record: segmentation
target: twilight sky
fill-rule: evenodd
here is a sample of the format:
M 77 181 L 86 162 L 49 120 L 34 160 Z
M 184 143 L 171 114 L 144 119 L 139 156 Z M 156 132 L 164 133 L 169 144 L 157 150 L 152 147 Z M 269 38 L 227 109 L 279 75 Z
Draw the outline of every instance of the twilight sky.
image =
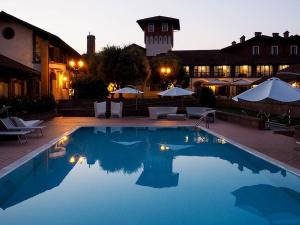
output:
M 1 0 L 0 9 L 19 18 L 59 36 L 66 42 L 81 53 L 86 53 L 86 35 L 90 32 L 96 36 L 96 49 L 98 50 L 107 45 L 121 45 L 135 43 L 144 46 L 143 39 L 143 34 L 136 21 L 138 19 L 160 15 L 178 18 L 181 23 L 181 30 L 175 34 L 175 38 L 174 49 L 178 50 L 189 49 L 215 49 L 224 47 L 230 44 L 234 40 L 238 41 L 240 36 L 245 35 L 247 39 L 252 37 L 255 31 L 260 31 L 268 35 L 274 32 L 282 33 L 287 30 L 294 34 L 300 34 L 300 16 L 299 12 L 300 6 L 300 0 L 147 0 L 53 0 L 49 1 L 33 0 Z

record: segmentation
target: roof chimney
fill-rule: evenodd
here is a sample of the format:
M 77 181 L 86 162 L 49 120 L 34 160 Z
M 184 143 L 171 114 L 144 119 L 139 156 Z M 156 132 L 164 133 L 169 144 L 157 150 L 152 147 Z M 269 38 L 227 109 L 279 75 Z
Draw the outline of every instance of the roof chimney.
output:
M 255 37 L 261 36 L 262 34 L 262 32 L 255 32 Z
M 283 33 L 284 37 L 285 38 L 289 38 L 289 31 L 286 31 Z
M 279 37 L 279 33 L 273 33 L 272 36 L 275 37 Z
M 240 43 L 244 43 L 246 38 L 244 35 L 240 38 Z
M 95 36 L 90 34 L 90 32 L 87 37 L 87 53 L 88 55 L 96 53 L 95 52 Z
M 236 41 L 233 41 L 232 43 L 232 47 L 233 46 L 237 44 Z

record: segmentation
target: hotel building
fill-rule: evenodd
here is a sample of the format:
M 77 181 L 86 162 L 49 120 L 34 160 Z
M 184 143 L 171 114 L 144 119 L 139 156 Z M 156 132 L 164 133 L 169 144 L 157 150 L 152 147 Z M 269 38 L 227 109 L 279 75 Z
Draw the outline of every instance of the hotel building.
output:
M 255 36 L 247 40 L 243 35 L 238 42 L 234 41 L 231 45 L 222 49 L 212 50 L 179 50 L 173 51 L 172 49 L 174 42 L 174 30 L 180 30 L 180 23 L 178 19 L 167 17 L 158 16 L 144 19 L 137 21 L 144 32 L 145 37 L 146 51 L 148 56 L 153 56 L 170 52 L 178 56 L 186 72 L 190 77 L 190 87 L 193 89 L 200 85 L 205 85 L 209 86 L 219 95 L 225 95 L 229 96 L 234 95 L 269 77 L 276 75 L 278 71 L 285 69 L 291 65 L 299 64 L 300 60 L 300 55 L 299 51 L 300 45 L 300 36 L 296 35 L 290 36 L 287 30 L 282 36 L 278 33 L 274 33 L 270 36 L 264 35 L 260 32 L 255 32 Z M 164 49 L 165 43 L 172 43 Z
M 80 54 L 58 37 L 48 32 L 26 22 L 6 13 L 2 11 L 0 13 L 0 97 L 28 96 L 32 97 L 37 96 L 48 96 L 52 95 L 57 99 L 69 99 L 69 84 L 71 73 L 66 63 L 71 59 L 79 58 Z

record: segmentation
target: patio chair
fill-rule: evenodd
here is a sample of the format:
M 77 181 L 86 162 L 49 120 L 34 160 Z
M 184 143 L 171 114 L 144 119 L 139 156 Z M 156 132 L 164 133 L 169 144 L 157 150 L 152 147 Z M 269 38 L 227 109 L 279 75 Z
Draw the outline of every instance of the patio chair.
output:
M 15 122 L 16 126 L 21 127 L 35 127 L 40 125 L 43 121 L 44 120 L 32 120 L 26 121 L 18 117 L 11 117 L 11 119 Z
M 0 131 L 0 136 L 17 136 L 20 144 L 25 143 L 29 142 L 27 140 L 27 136 L 25 136 L 31 132 L 29 131 Z
M 122 102 L 118 103 L 115 102 L 111 102 L 111 118 L 116 117 L 117 117 L 121 118 L 122 116 L 123 104 Z
M 177 111 L 178 107 L 148 107 L 149 113 L 149 118 L 152 119 L 158 119 L 159 117 L 166 116 L 169 114 L 173 114 L 173 115 L 177 113 Z
M 94 105 L 95 117 L 98 117 L 96 118 L 103 116 L 105 119 L 106 117 L 106 101 L 102 102 L 94 102 Z
M 45 128 L 45 126 L 28 127 L 20 127 L 16 126 L 10 118 L 3 118 L 5 119 L 0 119 L 0 120 L 7 131 L 30 131 L 39 130 L 41 135 L 42 137 L 43 135 L 43 128 Z

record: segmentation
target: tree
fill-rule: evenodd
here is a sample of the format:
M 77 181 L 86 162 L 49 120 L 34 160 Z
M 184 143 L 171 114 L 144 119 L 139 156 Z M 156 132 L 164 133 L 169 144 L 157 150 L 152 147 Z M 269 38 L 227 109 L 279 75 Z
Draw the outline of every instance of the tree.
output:
M 152 58 L 151 63 L 152 73 L 151 82 L 154 84 L 160 84 L 161 88 L 164 89 L 171 83 L 175 85 L 180 85 L 184 87 L 187 87 L 189 82 L 189 78 L 186 74 L 181 65 L 180 60 L 177 56 L 172 53 L 166 53 L 168 54 L 159 55 L 155 57 Z M 161 73 L 161 68 L 170 68 L 171 72 L 170 74 L 165 74 Z
M 144 84 L 146 77 L 148 77 L 151 71 L 150 72 L 150 67 L 149 62 L 146 56 L 144 51 L 139 47 L 134 45 L 130 45 L 123 48 L 122 51 L 119 56 L 116 67 L 115 68 L 115 73 L 117 74 L 116 78 L 116 82 L 123 86 L 131 84 L 135 85 L 138 84 Z

